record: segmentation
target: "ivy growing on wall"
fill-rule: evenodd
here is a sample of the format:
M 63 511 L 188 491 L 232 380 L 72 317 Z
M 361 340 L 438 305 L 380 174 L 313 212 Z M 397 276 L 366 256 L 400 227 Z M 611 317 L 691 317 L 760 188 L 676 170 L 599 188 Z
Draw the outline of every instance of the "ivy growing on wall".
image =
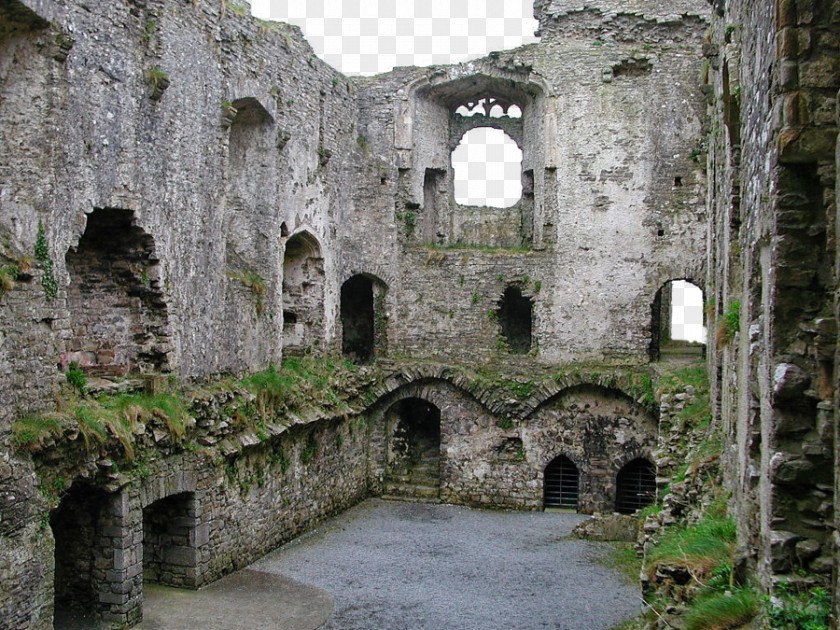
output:
M 47 300 L 51 301 L 56 297 L 58 290 L 58 284 L 53 272 L 53 263 L 50 254 L 43 224 L 39 219 L 37 234 L 34 251 L 36 259 L 41 263 L 42 270 L 41 283 Z

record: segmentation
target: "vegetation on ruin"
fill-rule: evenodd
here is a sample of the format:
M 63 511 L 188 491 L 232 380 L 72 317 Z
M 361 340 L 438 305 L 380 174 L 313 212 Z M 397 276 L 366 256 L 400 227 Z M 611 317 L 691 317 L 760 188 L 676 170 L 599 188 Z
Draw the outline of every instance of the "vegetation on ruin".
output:
M 257 316 L 262 316 L 264 309 L 264 301 L 267 285 L 266 280 L 259 274 L 251 270 L 243 271 L 228 271 L 229 277 L 239 281 L 252 292 L 255 298 L 255 304 Z
M 831 596 L 827 589 L 820 587 L 807 588 L 803 591 L 797 589 L 792 583 L 783 581 L 778 584 L 772 597 L 764 596 L 762 603 L 762 612 L 775 630 L 829 630 L 831 621 Z
M 474 252 L 488 254 L 496 256 L 529 253 L 534 253 L 530 245 L 524 245 L 517 247 L 498 247 L 482 245 L 473 245 L 460 242 L 444 245 L 436 244 L 426 244 L 421 247 L 434 251 L 457 251 Z
M 733 340 L 736 334 L 740 329 L 740 301 L 732 301 L 728 306 L 723 316 L 723 320 L 718 327 L 716 334 L 718 344 L 722 346 L 727 344 Z
M 70 438 L 81 436 L 88 450 L 106 445 L 111 438 L 116 439 L 122 447 L 126 460 L 134 460 L 135 452 L 134 445 L 136 436 L 145 430 L 146 425 L 161 425 L 175 440 L 180 440 L 185 434 L 188 415 L 187 406 L 183 398 L 175 394 L 122 394 L 93 397 L 79 395 L 78 388 L 75 392 L 60 400 L 58 409 L 37 415 L 24 416 L 13 427 L 13 440 L 21 449 L 36 450 L 63 436 Z
M 15 265 L 8 265 L 0 268 L 0 296 L 14 289 L 16 280 L 17 280 L 20 273 L 19 268 Z
M 41 283 L 43 289 L 47 300 L 51 301 L 57 296 L 58 290 L 58 283 L 53 272 L 53 263 L 50 254 L 43 223 L 39 220 L 38 228 L 34 250 L 35 258 L 40 262 L 42 270 Z

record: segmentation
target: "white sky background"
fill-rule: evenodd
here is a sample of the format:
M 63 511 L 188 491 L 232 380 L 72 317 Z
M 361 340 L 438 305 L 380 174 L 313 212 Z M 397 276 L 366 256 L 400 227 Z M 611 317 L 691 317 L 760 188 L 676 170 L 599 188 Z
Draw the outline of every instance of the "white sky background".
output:
M 533 34 L 539 25 L 533 17 L 533 0 L 251 0 L 253 15 L 263 19 L 278 20 L 298 25 L 318 56 L 346 75 L 371 75 L 389 71 L 396 66 L 422 66 L 457 63 L 485 56 L 491 51 L 512 49 L 538 40 Z M 520 170 L 522 156 L 512 141 L 496 130 L 483 128 L 474 131 L 453 156 L 453 167 L 456 172 L 456 197 L 459 204 L 503 207 L 514 205 L 521 194 Z M 706 331 L 703 325 L 702 291 L 689 283 L 678 281 L 673 284 L 671 334 L 673 339 L 706 342 Z

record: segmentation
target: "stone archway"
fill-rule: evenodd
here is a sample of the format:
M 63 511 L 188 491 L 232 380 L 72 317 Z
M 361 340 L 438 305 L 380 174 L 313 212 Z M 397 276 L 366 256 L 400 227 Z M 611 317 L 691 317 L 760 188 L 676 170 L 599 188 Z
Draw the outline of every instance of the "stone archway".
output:
M 385 413 L 386 449 L 385 490 L 387 494 L 427 499 L 439 499 L 440 488 L 441 411 L 437 406 L 421 398 L 409 397 L 398 401 L 392 404 Z

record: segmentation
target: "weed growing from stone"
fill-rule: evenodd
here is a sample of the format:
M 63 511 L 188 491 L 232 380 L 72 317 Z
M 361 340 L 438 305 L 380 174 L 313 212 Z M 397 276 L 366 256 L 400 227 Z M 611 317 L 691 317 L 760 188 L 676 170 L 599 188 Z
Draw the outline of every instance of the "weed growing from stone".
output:
M 41 264 L 42 270 L 41 283 L 47 300 L 51 301 L 57 296 L 58 288 L 58 284 L 53 273 L 53 263 L 50 255 L 43 222 L 39 221 L 37 234 L 34 251 L 35 257 Z
M 685 630 L 724 630 L 740 627 L 750 621 L 758 614 L 759 606 L 759 597 L 752 588 L 741 588 L 730 591 L 715 592 L 705 597 L 698 597 L 685 615 Z
M 771 597 L 765 596 L 762 602 L 762 607 L 764 614 L 774 628 L 781 630 L 826 630 L 830 627 L 831 597 L 828 591 L 821 587 L 812 588 L 805 592 L 798 592 L 793 585 L 788 582 L 781 582 L 777 585 L 775 594 Z

